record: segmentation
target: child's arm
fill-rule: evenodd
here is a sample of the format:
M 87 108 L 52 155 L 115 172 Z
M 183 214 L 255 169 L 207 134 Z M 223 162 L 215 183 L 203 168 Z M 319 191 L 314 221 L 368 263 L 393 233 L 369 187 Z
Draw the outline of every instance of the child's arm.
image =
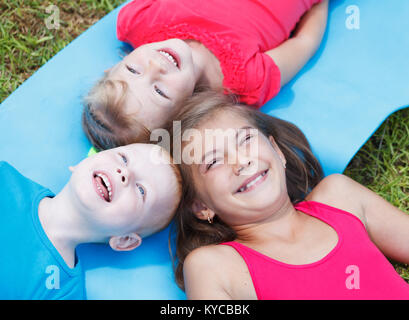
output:
M 311 198 L 316 198 L 316 200 L 351 213 L 357 216 L 364 224 L 371 239 L 382 252 L 388 257 L 400 262 L 409 263 L 409 214 L 406 214 L 392 205 L 374 192 L 351 179 L 343 175 L 335 174 L 327 177 L 316 187 Z
M 328 0 L 323 0 L 322 2 L 313 6 L 301 19 L 298 24 L 293 37 L 290 38 L 279 46 L 271 50 L 264 52 L 272 58 L 280 70 L 281 76 L 281 87 L 292 79 L 309 60 L 314 55 L 320 44 L 326 28 L 328 12 Z
M 223 269 L 220 262 L 224 258 L 219 256 L 217 250 L 213 250 L 208 247 L 202 247 L 191 252 L 185 259 L 183 269 L 185 288 L 186 295 L 189 300 L 231 300 L 232 298 L 223 288 L 223 283 L 227 277 L 227 273 L 223 273 Z
M 370 236 L 373 241 L 385 255 L 397 261 L 405 263 L 409 263 L 409 214 L 406 214 L 370 190 L 355 182 L 356 186 L 355 185 L 356 190 L 360 192 L 362 197 L 361 201 L 363 208 L 364 216 L 367 223 L 367 229 Z

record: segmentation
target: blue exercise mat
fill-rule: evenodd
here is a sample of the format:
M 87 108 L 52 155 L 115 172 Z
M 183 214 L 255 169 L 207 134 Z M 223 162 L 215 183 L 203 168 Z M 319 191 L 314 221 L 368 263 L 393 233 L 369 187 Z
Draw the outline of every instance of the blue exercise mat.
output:
M 262 111 L 293 122 L 303 130 L 322 163 L 326 174 L 342 172 L 352 157 L 389 114 L 409 104 L 409 38 L 405 35 L 409 27 L 409 0 L 378 1 L 372 0 L 331 0 L 328 27 L 322 45 L 315 56 L 291 82 L 284 87 L 277 97 L 263 107 Z M 81 99 L 105 70 L 120 60 L 120 48 L 122 44 L 116 38 L 115 25 L 119 7 L 97 23 L 71 43 L 26 81 L 0 105 L 0 160 L 7 161 L 28 177 L 56 192 L 60 191 L 71 175 L 67 167 L 77 163 L 87 156 L 90 146 L 81 128 Z M 87 295 L 89 299 L 185 299 L 185 294 L 175 285 L 167 242 L 168 233 L 167 229 L 144 240 L 143 245 L 132 252 L 115 252 L 105 245 L 82 245 L 79 249 L 79 255 L 85 268 Z M 356 13 L 359 8 L 359 29 L 351 29 L 351 25 L 357 27 L 357 20 L 351 21 L 351 14 Z
M 406 33 L 409 27 L 409 1 L 403 0 L 378 1 L 372 0 L 330 0 L 328 26 L 322 43 L 316 54 L 294 79 L 283 88 L 279 95 L 262 107 L 262 111 L 294 123 L 305 133 L 322 164 L 326 175 L 343 172 L 354 155 L 390 114 L 409 105 L 409 38 Z M 358 12 L 359 20 L 355 19 Z

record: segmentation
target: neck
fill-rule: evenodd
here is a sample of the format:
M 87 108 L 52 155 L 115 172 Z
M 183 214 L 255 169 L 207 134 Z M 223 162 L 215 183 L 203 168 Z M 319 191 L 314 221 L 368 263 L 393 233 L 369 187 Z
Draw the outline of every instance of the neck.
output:
M 184 41 L 192 48 L 192 52 L 193 60 L 197 69 L 196 78 L 196 84 L 199 85 L 207 86 L 215 90 L 221 89 L 223 86 L 223 75 L 219 61 L 215 55 L 201 43 L 195 40 L 188 39 Z
M 270 215 L 265 219 L 256 223 L 244 225 L 235 228 L 238 242 L 255 243 L 264 243 L 267 241 L 274 239 L 280 239 L 288 241 L 293 241 L 299 233 L 299 231 L 303 224 L 303 215 L 298 214 L 291 202 L 288 198 L 283 205 L 278 210 L 274 210 L 274 213 Z
M 62 191 L 53 198 L 44 198 L 40 203 L 38 211 L 40 222 L 47 236 L 56 249 L 60 254 L 69 267 L 73 268 L 75 264 L 75 250 L 78 245 L 82 243 L 93 242 L 103 242 L 104 239 L 92 235 L 86 221 L 81 217 L 83 216 L 77 208 L 75 200 L 70 197 L 69 187 L 67 184 Z

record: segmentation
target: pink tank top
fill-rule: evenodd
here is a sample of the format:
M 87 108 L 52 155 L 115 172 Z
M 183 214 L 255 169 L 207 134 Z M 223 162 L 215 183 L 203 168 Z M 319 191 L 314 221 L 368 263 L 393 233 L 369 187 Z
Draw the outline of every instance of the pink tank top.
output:
M 237 250 L 247 264 L 258 299 L 262 300 L 271 299 L 301 299 L 305 300 L 316 299 L 328 300 L 337 299 L 383 299 L 387 300 L 394 299 L 409 299 L 409 284 L 402 279 L 391 264 L 370 239 L 362 222 L 355 216 L 347 212 L 321 203 L 310 201 L 296 204 L 295 209 L 317 218 L 330 225 L 338 233 L 338 243 L 325 257 L 313 263 L 301 265 L 292 265 L 277 261 L 246 246 L 234 241 L 221 244 L 231 246 Z

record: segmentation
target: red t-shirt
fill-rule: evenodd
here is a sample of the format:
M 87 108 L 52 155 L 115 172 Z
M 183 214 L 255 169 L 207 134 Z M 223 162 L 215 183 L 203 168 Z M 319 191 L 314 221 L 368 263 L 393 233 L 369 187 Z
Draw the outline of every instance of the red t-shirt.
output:
M 280 89 L 280 71 L 272 58 L 264 53 L 276 47 L 289 38 L 290 34 L 303 14 L 321 0 L 135 0 L 123 7 L 119 13 L 117 23 L 117 39 L 130 43 L 134 48 L 147 43 L 162 41 L 172 38 L 197 40 L 204 44 L 219 60 L 224 77 L 223 84 L 224 88 L 239 96 L 241 102 L 260 107 L 278 93 Z

